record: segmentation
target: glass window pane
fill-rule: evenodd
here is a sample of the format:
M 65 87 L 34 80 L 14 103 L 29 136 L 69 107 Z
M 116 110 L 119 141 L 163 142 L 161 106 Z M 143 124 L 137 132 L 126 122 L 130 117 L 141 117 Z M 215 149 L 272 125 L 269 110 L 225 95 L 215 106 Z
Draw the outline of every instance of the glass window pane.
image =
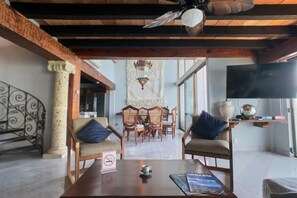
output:
M 192 117 L 194 110 L 194 106 L 193 83 L 193 77 L 192 75 L 185 83 L 185 102 L 185 114 L 184 112 L 185 118 L 185 127 L 186 129 L 191 125 L 192 121 Z

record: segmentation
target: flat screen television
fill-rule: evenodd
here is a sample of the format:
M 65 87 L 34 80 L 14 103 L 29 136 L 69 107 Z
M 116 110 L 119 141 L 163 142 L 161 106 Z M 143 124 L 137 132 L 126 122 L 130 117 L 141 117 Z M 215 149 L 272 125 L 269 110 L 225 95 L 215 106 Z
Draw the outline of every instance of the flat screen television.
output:
M 243 65 L 227 66 L 227 76 L 226 97 L 229 98 L 292 98 L 296 98 L 297 94 L 297 62 L 284 62 L 280 63 L 259 64 L 247 65 Z

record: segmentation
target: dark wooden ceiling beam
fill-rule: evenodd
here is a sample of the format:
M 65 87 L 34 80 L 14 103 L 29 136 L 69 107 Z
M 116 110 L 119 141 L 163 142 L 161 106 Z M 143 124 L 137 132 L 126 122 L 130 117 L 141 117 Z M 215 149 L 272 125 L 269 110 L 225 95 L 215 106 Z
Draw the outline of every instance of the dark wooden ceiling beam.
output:
M 257 62 L 260 63 L 265 63 L 281 61 L 296 57 L 297 57 L 297 40 L 296 38 L 294 39 L 290 39 L 282 43 L 281 43 L 273 48 L 268 50 L 264 50 L 260 51 L 258 56 L 257 57 Z
M 105 84 L 107 89 L 115 89 L 115 84 L 90 66 L 82 60 L 76 56 L 73 52 L 66 47 L 61 44 L 26 18 L 17 12 L 16 12 L 10 7 L 2 0 L 0 0 L 0 36 L 45 58 L 49 60 L 62 60 L 67 61 L 71 63 L 77 67 L 76 71 L 80 72 L 80 70 L 84 71 L 87 74 L 94 77 L 103 84 Z
M 162 39 L 151 39 L 147 40 L 139 39 L 133 40 L 135 39 L 59 39 L 59 42 L 66 46 L 70 48 L 90 49 L 111 48 L 157 48 L 201 48 L 205 49 L 222 48 L 232 48 L 255 49 L 265 49 L 273 47 L 277 43 L 282 42 L 279 40 L 247 40 L 249 41 L 241 40 L 209 40 L 187 39 L 183 40 L 177 39 L 172 39 L 168 40 Z
M 109 25 L 69 25 L 65 26 L 59 25 L 48 25 L 39 27 L 51 35 L 57 37 L 159 37 L 163 36 L 178 37 L 189 37 L 189 36 L 184 27 L 178 26 L 161 26 L 157 28 L 144 28 L 141 26 L 133 26 L 123 25 L 119 26 Z M 245 37 L 297 37 L 297 26 L 232 26 L 204 26 L 203 30 L 197 37 L 207 36 L 224 37 L 232 37 L 236 36 Z
M 180 9 L 180 5 L 144 4 L 66 4 L 60 3 L 58 4 L 42 3 L 10 2 L 12 7 L 20 12 L 28 18 L 41 19 L 67 19 L 71 20 L 86 19 L 153 19 L 169 11 Z M 297 5 L 287 5 L 283 4 L 281 5 L 257 5 L 252 9 L 241 13 L 219 16 L 206 13 L 208 19 L 221 20 L 225 19 L 238 20 L 269 20 L 292 19 L 297 19 Z
M 183 49 L 170 49 L 166 48 L 160 49 L 133 49 L 129 48 L 121 49 L 107 49 L 96 49 L 92 50 L 82 49 L 72 49 L 80 58 L 85 59 L 110 59 L 137 58 L 141 57 L 163 59 L 189 58 L 206 57 L 253 57 L 255 54 L 253 50 L 243 49 L 208 49 L 210 50 L 204 49 L 191 48 Z
M 81 70 L 86 71 L 90 76 L 95 75 L 101 75 L 96 78 L 109 89 L 115 89 L 115 84 L 110 81 L 79 58 L 72 52 L 67 48 L 63 46 L 48 34 L 42 30 L 22 15 L 14 10 L 6 4 L 4 0 L 0 0 L 0 36 L 12 42 L 49 60 L 62 60 L 67 61 L 71 63 L 76 66 L 74 75 L 70 75 L 70 84 L 68 106 L 68 115 L 69 121 L 73 118 L 79 117 L 79 96 L 76 92 L 80 86 L 80 74 Z
M 67 48 L 63 46 L 48 34 L 42 30 L 22 15 L 14 10 L 9 6 L 8 6 L 4 0 L 0 0 L 0 36 L 43 57 L 49 60 L 62 60 L 67 61 L 71 63 L 76 66 L 74 75 L 70 75 L 68 109 L 68 124 L 74 118 L 79 117 L 79 96 L 77 93 L 80 87 L 80 76 L 82 70 L 89 75 L 92 76 L 99 77 L 95 79 L 97 79 L 105 85 L 107 89 L 115 89 L 115 84 L 111 82 L 111 81 L 94 69 L 92 68 Z

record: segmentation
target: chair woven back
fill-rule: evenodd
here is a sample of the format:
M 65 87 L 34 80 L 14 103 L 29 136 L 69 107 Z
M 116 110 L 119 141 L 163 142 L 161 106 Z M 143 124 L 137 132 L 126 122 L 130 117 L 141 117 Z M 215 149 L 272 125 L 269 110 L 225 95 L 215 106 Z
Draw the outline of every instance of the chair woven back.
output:
M 225 128 L 219 135 L 217 139 L 229 141 L 228 125 L 228 123 Z M 200 115 L 193 115 L 192 119 L 192 123 L 193 125 L 191 126 L 195 126 L 195 125 L 198 121 L 200 117 Z M 228 119 L 227 119 L 223 117 L 215 117 L 217 118 L 224 121 L 228 122 Z M 190 134 L 192 135 L 192 138 L 200 138 L 199 136 L 195 135 L 195 133 Z
M 137 119 L 139 112 L 140 111 L 136 108 L 130 105 L 122 109 L 123 125 L 126 126 L 131 126 L 136 124 L 135 121 Z
M 84 127 L 93 119 L 99 122 L 103 127 L 107 128 L 108 126 L 108 119 L 105 117 L 96 117 L 94 118 L 79 118 L 73 119 L 73 121 L 71 122 L 73 122 L 72 126 L 73 128 L 73 132 L 76 134 L 78 132 Z
M 163 109 L 160 107 L 157 106 L 153 107 L 149 109 L 148 108 L 149 121 L 151 125 L 162 125 L 163 113 Z

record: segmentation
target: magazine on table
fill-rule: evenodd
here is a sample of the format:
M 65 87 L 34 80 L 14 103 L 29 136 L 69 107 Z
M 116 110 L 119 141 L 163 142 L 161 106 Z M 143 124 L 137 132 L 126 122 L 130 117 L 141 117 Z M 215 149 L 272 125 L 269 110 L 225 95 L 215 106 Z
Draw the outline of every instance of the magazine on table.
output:
M 194 195 L 198 193 L 191 193 L 189 190 L 189 189 L 185 173 L 181 173 L 179 174 L 170 174 L 169 176 L 173 181 L 181 190 L 185 195 Z
M 208 173 L 189 172 L 185 174 L 189 189 L 190 193 L 209 194 L 224 195 L 225 193 L 223 188 L 218 180 L 213 174 L 209 173 Z

